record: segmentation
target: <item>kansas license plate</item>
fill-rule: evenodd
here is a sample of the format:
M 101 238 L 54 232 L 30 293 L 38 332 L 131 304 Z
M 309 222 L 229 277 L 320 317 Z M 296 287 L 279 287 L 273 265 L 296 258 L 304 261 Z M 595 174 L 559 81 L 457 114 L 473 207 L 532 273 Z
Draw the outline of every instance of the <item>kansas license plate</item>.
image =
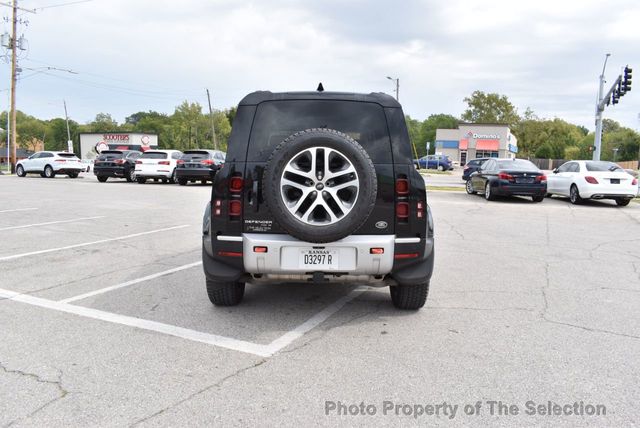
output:
M 313 268 L 314 270 L 321 269 L 337 269 L 339 261 L 338 258 L 338 252 L 334 250 L 316 249 L 305 249 L 299 251 L 299 268 Z

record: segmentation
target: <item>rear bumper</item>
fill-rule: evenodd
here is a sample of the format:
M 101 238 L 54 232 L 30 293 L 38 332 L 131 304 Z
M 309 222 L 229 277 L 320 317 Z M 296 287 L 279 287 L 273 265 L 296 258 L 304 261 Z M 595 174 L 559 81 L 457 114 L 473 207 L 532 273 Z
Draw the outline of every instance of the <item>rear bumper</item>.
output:
M 176 168 L 176 177 L 179 178 L 199 180 L 211 180 L 211 174 L 213 170 L 206 168 Z
M 635 197 L 638 193 L 638 187 L 634 186 L 621 184 L 617 185 L 607 184 L 599 183 L 601 184 L 582 184 L 579 188 L 580 196 L 585 199 L 606 199 L 629 198 Z
M 78 167 L 63 167 L 59 168 L 54 168 L 54 172 L 56 173 L 63 174 L 75 173 L 79 173 L 84 171 L 84 168 Z
M 158 178 L 167 179 L 172 177 L 172 171 L 168 170 L 142 170 L 136 169 L 135 171 L 136 177 L 147 178 Z
M 94 167 L 94 175 L 98 176 L 115 177 L 125 177 L 125 167 Z
M 495 195 L 506 196 L 544 196 L 547 191 L 547 184 L 506 184 L 501 182 L 493 186 L 492 190 Z
M 405 239 L 396 239 L 395 235 L 352 235 L 342 240 L 327 244 L 316 244 L 300 241 L 288 235 L 272 234 L 248 234 L 241 236 L 220 236 L 213 238 L 228 250 L 235 251 L 242 251 L 242 259 L 229 260 L 228 264 L 214 255 L 209 235 L 203 236 L 203 266 L 206 277 L 211 280 L 221 282 L 233 282 L 237 281 L 252 282 L 305 282 L 309 281 L 358 283 L 372 286 L 403 285 L 416 285 L 430 281 L 434 265 L 434 240 L 430 238 L 409 242 Z M 346 249 L 355 249 L 357 255 L 354 264 L 342 266 L 335 270 L 320 272 L 311 272 L 298 266 L 298 258 L 299 248 L 326 248 L 340 252 Z M 399 264 L 394 262 L 395 252 L 420 252 L 423 256 L 410 261 L 406 260 Z M 255 246 L 268 246 L 268 253 L 254 253 Z M 379 255 L 370 254 L 370 248 L 384 248 L 384 254 Z

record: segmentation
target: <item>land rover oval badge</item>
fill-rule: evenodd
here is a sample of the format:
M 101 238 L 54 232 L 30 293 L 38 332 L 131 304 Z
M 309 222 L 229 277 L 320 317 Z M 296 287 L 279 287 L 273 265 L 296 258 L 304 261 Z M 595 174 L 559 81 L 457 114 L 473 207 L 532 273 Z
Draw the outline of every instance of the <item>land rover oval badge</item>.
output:
M 379 229 L 384 229 L 388 227 L 388 223 L 384 221 L 379 221 L 374 225 Z

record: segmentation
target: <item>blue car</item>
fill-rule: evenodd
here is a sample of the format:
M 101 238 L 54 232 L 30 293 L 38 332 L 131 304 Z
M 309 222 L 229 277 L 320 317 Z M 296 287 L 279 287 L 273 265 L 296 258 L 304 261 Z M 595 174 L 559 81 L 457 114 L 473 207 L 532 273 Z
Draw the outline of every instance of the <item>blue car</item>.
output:
M 427 155 L 415 160 L 414 161 L 417 167 L 421 169 L 437 169 L 441 171 L 453 170 L 453 164 L 451 160 L 448 156 L 444 155 Z

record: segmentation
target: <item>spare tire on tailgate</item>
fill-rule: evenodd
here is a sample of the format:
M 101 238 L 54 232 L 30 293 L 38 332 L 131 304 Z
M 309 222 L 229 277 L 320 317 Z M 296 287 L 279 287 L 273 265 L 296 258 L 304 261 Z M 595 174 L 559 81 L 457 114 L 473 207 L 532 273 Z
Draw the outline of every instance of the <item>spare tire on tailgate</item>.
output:
M 375 204 L 377 195 L 377 180 L 373 163 L 362 146 L 352 138 L 345 134 L 335 130 L 322 128 L 314 128 L 298 132 L 288 137 L 277 146 L 268 160 L 263 177 L 263 196 L 277 222 L 291 235 L 301 240 L 316 243 L 332 242 L 343 238 L 355 232 L 370 215 Z

